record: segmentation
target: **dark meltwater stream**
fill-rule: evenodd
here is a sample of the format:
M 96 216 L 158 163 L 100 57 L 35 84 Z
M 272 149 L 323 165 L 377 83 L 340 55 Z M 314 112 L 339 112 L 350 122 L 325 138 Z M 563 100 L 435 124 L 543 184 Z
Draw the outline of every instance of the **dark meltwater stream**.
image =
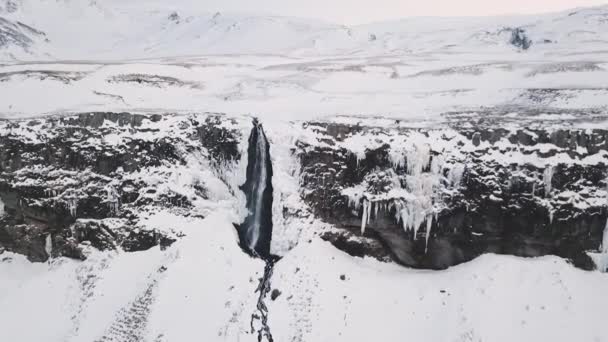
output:
M 272 175 L 272 165 L 270 157 L 270 147 L 261 124 L 255 119 L 249 140 L 247 175 L 246 182 L 241 189 L 246 193 L 248 214 L 244 222 L 239 228 L 239 234 L 241 247 L 252 256 L 262 258 L 266 263 L 264 274 L 256 291 L 259 295 L 256 308 L 257 312 L 252 315 L 251 324 L 251 333 L 257 333 L 259 342 L 264 341 L 273 342 L 273 338 L 268 325 L 268 312 L 265 300 L 271 288 L 270 282 L 276 257 L 272 256 L 270 252 L 270 246 L 272 235 L 272 206 L 273 198 Z

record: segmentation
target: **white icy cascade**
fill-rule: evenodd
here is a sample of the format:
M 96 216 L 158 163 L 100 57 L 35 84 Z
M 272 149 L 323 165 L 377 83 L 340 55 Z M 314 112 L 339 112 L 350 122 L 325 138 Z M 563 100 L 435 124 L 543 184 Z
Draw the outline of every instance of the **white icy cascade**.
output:
M 440 177 L 443 166 L 443 159 L 439 156 L 434 156 L 431 161 L 430 151 L 430 147 L 427 143 L 421 146 L 416 146 L 415 150 L 408 153 L 407 160 L 407 190 L 413 195 L 413 199 L 407 199 L 401 205 L 397 204 L 399 218 L 405 231 L 413 230 L 415 239 L 419 229 L 426 220 L 427 224 L 427 230 L 426 232 L 427 238 L 430 234 L 430 228 L 432 224 L 432 219 L 435 211 L 433 197 L 435 190 L 440 184 Z M 429 161 L 431 164 L 430 172 L 423 174 L 423 170 L 429 165 Z
M 67 199 L 66 202 L 67 209 L 69 210 L 70 214 L 72 217 L 76 217 L 77 212 L 78 200 L 74 198 L 70 199 Z
M 462 181 L 463 176 L 464 174 L 465 168 L 464 164 L 456 164 L 452 166 L 447 175 L 449 184 L 452 188 L 455 188 L 459 186 Z
M 4 202 L 3 204 L 1 197 L 0 200 L 0 216 L 1 218 L 4 214 Z
M 256 144 L 257 144 L 255 164 L 254 167 L 254 174 L 258 176 L 254 185 L 253 219 L 251 229 L 247 232 L 249 236 L 250 249 L 253 251 L 259 239 L 261 226 L 261 219 L 262 217 L 261 212 L 263 205 L 264 192 L 266 188 L 267 180 L 267 172 L 266 168 L 267 162 L 267 142 L 262 129 L 261 125 L 257 125 L 257 134 L 258 138 Z
M 545 188 L 545 197 L 550 197 L 550 194 L 552 190 L 552 180 L 554 173 L 554 167 L 551 165 L 549 165 L 545 168 L 543 176 L 543 180 Z
M 45 245 L 45 251 L 49 257 L 50 259 L 52 251 L 53 248 L 52 237 L 50 233 L 46 236 Z
M 110 185 L 109 184 L 106 188 L 107 201 L 109 206 L 110 211 L 114 214 L 119 214 L 120 208 L 120 201 L 119 203 L 120 196 L 114 187 Z
M 433 222 L 438 214 L 436 199 L 439 189 L 451 190 L 458 188 L 461 183 L 465 170 L 465 165 L 461 163 L 447 164 L 443 155 L 439 154 L 432 156 L 431 144 L 426 136 L 414 133 L 406 143 L 398 144 L 405 148 L 392 148 L 389 152 L 389 156 L 394 176 L 390 191 L 382 194 L 371 194 L 367 192 L 368 182 L 343 190 L 342 194 L 347 197 L 349 207 L 354 209 L 361 214 L 361 231 L 363 235 L 372 217 L 378 217 L 378 212 L 395 209 L 395 219 L 403 228 L 407 232 L 413 231 L 415 239 L 422 225 L 426 222 L 426 241 L 427 247 L 430 236 Z M 404 167 L 406 172 L 404 187 L 397 175 L 399 169 L 403 170 Z M 442 172 L 448 168 L 445 178 Z
M 371 214 L 372 209 L 371 207 L 373 203 L 373 202 L 369 201 L 365 198 L 363 201 L 363 212 L 361 222 L 361 234 L 364 235 L 366 226 L 369 221 Z

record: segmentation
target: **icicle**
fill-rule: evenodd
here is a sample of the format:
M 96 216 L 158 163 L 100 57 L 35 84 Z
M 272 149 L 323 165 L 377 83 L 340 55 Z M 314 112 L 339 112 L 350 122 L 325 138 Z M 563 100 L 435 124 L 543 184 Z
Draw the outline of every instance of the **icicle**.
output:
M 52 238 L 51 234 L 50 233 L 46 236 L 45 247 L 45 251 L 50 259 L 51 256 L 53 247 Z
M 377 219 L 378 217 L 378 215 L 379 209 L 382 204 L 382 202 L 377 202 L 376 204 L 375 202 L 375 207 L 374 218 Z
M 425 167 L 429 165 L 430 159 L 430 154 L 431 150 L 429 144 L 422 144 L 422 146 L 415 146 L 416 148 L 412 151 L 408 151 L 406 156 L 407 160 L 407 171 L 409 175 L 416 176 L 421 174 Z
M 455 164 L 450 170 L 448 174 L 448 179 L 450 186 L 454 187 L 458 187 L 460 185 L 465 170 L 465 166 L 462 164 Z
M 403 152 L 399 150 L 399 151 L 392 149 L 391 149 L 389 153 L 389 157 L 391 164 L 394 169 L 401 168 L 405 166 L 406 162 L 405 156 Z
M 428 215 L 427 220 L 426 231 L 425 254 L 427 253 L 428 249 L 428 244 L 431 232 L 432 225 L 433 221 L 433 215 Z
M 66 205 L 69 212 L 72 217 L 76 217 L 77 213 L 78 200 L 73 198 L 71 199 L 67 199 L 66 201 Z
M 551 165 L 549 165 L 545 168 L 543 176 L 543 180 L 545 187 L 545 197 L 549 197 L 552 190 L 552 180 L 554 173 L 554 167 Z
M 444 160 L 443 156 L 439 155 L 437 155 L 432 157 L 431 162 L 431 167 L 430 171 L 432 175 L 440 175 L 442 170 L 443 170 Z
M 106 190 L 108 201 L 109 208 L 112 214 L 119 214 L 120 208 L 120 203 L 119 201 L 120 197 L 118 193 L 114 187 L 110 185 L 106 186 Z
M 363 211 L 361 221 L 361 235 L 364 235 L 366 226 L 369 220 L 369 219 L 371 211 L 370 205 L 371 207 L 371 202 L 364 198 L 363 203 Z

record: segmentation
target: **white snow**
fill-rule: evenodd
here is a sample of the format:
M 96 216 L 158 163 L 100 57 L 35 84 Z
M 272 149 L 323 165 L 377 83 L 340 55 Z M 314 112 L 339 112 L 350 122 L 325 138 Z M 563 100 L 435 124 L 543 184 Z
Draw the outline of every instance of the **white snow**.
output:
M 0 284 L 0 315 L 3 339 L 25 342 L 46 341 L 94 341 L 103 337 L 120 340 L 129 335 L 140 336 L 147 341 L 154 341 L 162 334 L 167 340 L 192 341 L 236 340 L 247 337 L 249 321 L 255 302 L 253 294 L 263 267 L 262 261 L 252 259 L 241 251 L 236 242 L 236 234 L 227 213 L 219 211 L 204 219 L 185 218 L 173 215 L 155 221 L 157 225 L 180 226 L 187 235 L 178 241 L 173 248 L 162 252 L 159 248 L 137 253 L 93 252 L 85 263 L 59 258 L 47 264 L 27 262 L 24 257 L 7 253 L 1 255 L 0 274 L 3 280 Z M 129 325 L 128 319 L 142 319 L 133 325 Z M 36 322 L 36 329 L 31 329 L 30 322 Z
M 50 234 L 48 234 L 45 239 L 45 252 L 50 259 L 53 248 L 52 235 Z
M 548 165 L 545 169 L 543 175 L 543 182 L 544 184 L 546 197 L 551 197 L 552 185 L 552 180 L 554 172 L 554 168 L 552 165 Z
M 579 271 L 555 256 L 527 260 L 509 256 L 485 255 L 471 262 L 443 271 L 422 271 L 407 269 L 369 259 L 353 258 L 336 250 L 326 242 L 315 240 L 310 243 L 302 243 L 276 265 L 272 286 L 282 291 L 281 296 L 269 305 L 270 321 L 275 340 L 290 341 L 401 341 L 405 338 L 415 341 L 567 341 L 575 340 L 602 341 L 607 338 L 602 319 L 608 299 L 600 294 L 608 284 L 605 273 Z

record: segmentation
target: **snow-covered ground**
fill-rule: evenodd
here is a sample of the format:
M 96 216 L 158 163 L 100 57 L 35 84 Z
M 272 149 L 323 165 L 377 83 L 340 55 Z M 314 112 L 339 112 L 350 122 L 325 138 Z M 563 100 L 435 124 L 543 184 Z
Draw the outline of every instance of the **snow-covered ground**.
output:
M 281 292 L 274 301 L 267 299 L 270 314 L 269 322 L 275 341 L 402 341 L 404 337 L 416 341 L 607 341 L 603 313 L 608 303 L 608 297 L 601 295 L 608 284 L 608 278 L 604 274 L 580 271 L 558 258 L 550 257 L 528 260 L 505 256 L 486 255 L 472 262 L 444 271 L 414 271 L 368 259 L 353 258 L 338 251 L 328 243 L 314 239 L 300 244 L 276 265 L 271 286 Z M 256 341 L 249 326 L 256 298 L 254 293 L 263 269 L 262 262 L 248 257 L 236 245 L 230 225 L 220 212 L 204 220 L 181 221 L 190 234 L 167 251 L 153 250 L 129 254 L 95 253 L 85 262 L 57 259 L 48 264 L 31 264 L 19 255 L 3 254 L 0 271 L 3 280 L 0 284 L 0 320 L 4 339 L 14 341 L 128 341 L 130 337 L 143 341 Z
M 595 341 L 608 341 L 603 312 L 608 306 L 606 273 L 580 271 L 556 257 L 529 259 L 489 255 L 442 272 L 412 270 L 372 260 L 349 257 L 316 236 L 326 227 L 301 213 L 305 210 L 298 195 L 297 165 L 290 153 L 295 139 L 303 137 L 288 122 L 318 118 L 325 120 L 357 120 L 361 118 L 405 119 L 413 124 L 435 124 L 447 111 L 505 109 L 514 111 L 575 110 L 608 117 L 608 6 L 540 16 L 442 19 L 422 18 L 350 27 L 313 20 L 241 14 L 209 13 L 189 8 L 131 6 L 122 1 L 0 0 L 0 120 L 88 111 L 126 111 L 136 113 L 176 113 L 215 112 L 259 117 L 266 127 L 275 169 L 275 195 L 273 252 L 285 257 L 275 265 L 272 287 L 281 293 L 274 301 L 268 298 L 269 324 L 276 341 Z M 23 342 L 130 341 L 256 341 L 250 325 L 257 298 L 256 289 L 265 265 L 241 252 L 232 222 L 241 208 L 236 204 L 206 211 L 206 219 L 159 213 L 148 220 L 153 228 L 176 227 L 186 235 L 167 250 L 154 249 L 138 253 L 93 252 L 85 262 L 56 259 L 47 264 L 31 263 L 20 255 L 0 254 L 0 340 Z M 516 28 L 523 28 L 533 45 L 525 50 L 510 43 Z M 286 220 L 281 204 L 297 215 Z M 7 31 L 17 40 L 1 40 Z
M 562 59 L 493 61 L 486 63 L 460 55 L 431 60 L 403 56 L 330 59 L 320 58 L 254 57 L 250 56 L 183 58 L 105 64 L 101 62 L 24 64 L 0 66 L 0 118 L 28 117 L 45 114 L 88 111 L 171 112 L 221 112 L 235 114 L 254 114 L 264 120 L 298 120 L 339 115 L 378 116 L 415 120 L 437 120 L 442 112 L 457 110 L 484 110 L 492 107 L 586 109 L 605 111 L 608 105 L 608 62 L 566 62 Z M 512 57 L 526 58 L 523 53 Z
M 528 108 L 589 108 L 605 110 L 608 105 L 608 6 L 534 16 L 481 18 L 415 18 L 350 27 L 307 19 L 233 13 L 206 13 L 197 6 L 189 7 L 116 1 L 95 2 L 32 0 L 3 0 L 14 4 L 12 12 L 0 3 L 0 18 L 17 27 L 0 34 L 16 38 L 0 45 L 0 117 L 15 117 L 88 110 L 167 111 L 209 111 L 243 114 L 253 113 L 266 119 L 300 119 L 321 116 L 346 115 L 385 116 L 428 120 L 447 110 L 476 109 L 499 106 L 518 106 Z M 526 50 L 520 41 L 531 44 Z
M 47 264 L 27 262 L 24 257 L 7 253 L 1 256 L 0 271 L 3 280 L 0 285 L 1 321 L 3 339 L 18 341 L 125 341 L 134 336 L 137 340 L 156 341 L 193 341 L 236 340 L 247 335 L 249 320 L 255 305 L 254 292 L 258 284 L 257 279 L 263 269 L 263 263 L 244 254 L 236 243 L 232 225 L 224 212 L 220 211 L 204 219 L 188 219 L 177 216 L 165 215 L 154 220 L 154 226 L 180 226 L 189 234 L 174 247 L 165 251 L 155 248 L 146 252 L 121 254 L 93 252 L 84 263 L 63 259 L 56 259 Z
M 402 341 L 406 339 L 414 341 L 606 341 L 607 337 L 600 318 L 608 301 L 600 293 L 608 284 L 608 278 L 604 275 L 576 270 L 559 258 L 551 257 L 527 260 L 506 256 L 486 255 L 472 262 L 444 271 L 417 271 L 367 260 L 356 259 L 335 251 L 331 245 L 318 241 L 299 245 L 275 267 L 273 285 L 283 292 L 270 306 L 270 323 L 277 341 Z

